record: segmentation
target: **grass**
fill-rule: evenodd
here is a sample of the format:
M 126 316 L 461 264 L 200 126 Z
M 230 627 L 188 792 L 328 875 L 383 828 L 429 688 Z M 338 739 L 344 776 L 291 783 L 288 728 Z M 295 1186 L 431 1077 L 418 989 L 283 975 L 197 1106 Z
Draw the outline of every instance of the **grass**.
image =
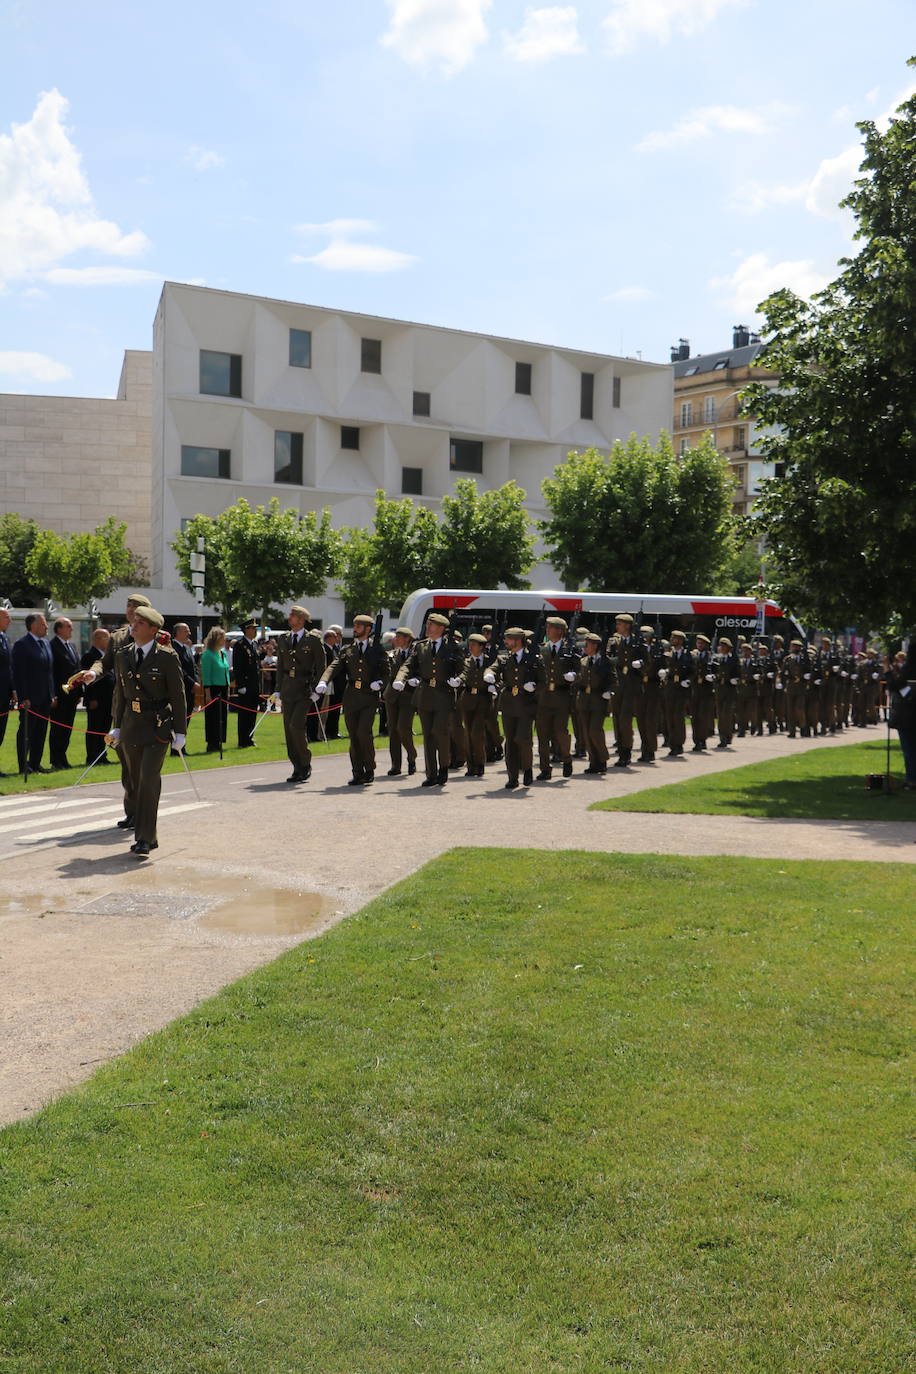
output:
M 827 749 L 811 749 L 796 756 L 778 758 L 654 788 L 595 803 L 590 809 L 663 813 L 691 813 L 815 819 L 916 821 L 916 793 L 899 791 L 903 778 L 902 756 L 895 736 L 891 752 L 891 768 L 896 790 L 891 795 L 865 789 L 865 775 L 885 773 L 886 745 L 878 739 L 864 743 Z
M 625 1370 L 666 1374 L 896 1374 L 912 1368 L 914 1346 L 904 1310 L 909 1274 L 904 1240 L 913 1179 L 907 1171 L 907 1016 L 912 1011 L 911 866 L 535 852 L 456 849 L 398 885 L 338 927 L 231 986 L 33 1118 L 0 1133 L 0 1369 L 14 1374 L 417 1374 L 464 1370 L 498 1374 Z

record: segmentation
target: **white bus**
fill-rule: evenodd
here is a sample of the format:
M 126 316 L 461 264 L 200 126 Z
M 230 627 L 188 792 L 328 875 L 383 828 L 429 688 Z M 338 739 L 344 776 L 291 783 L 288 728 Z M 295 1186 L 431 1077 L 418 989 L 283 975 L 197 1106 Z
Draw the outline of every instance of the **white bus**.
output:
M 749 597 L 730 597 L 623 594 L 603 592 L 568 592 L 544 589 L 521 590 L 421 589 L 410 594 L 404 603 L 399 622 L 421 636 L 427 615 L 434 610 L 454 616 L 457 626 L 464 635 L 488 622 L 503 629 L 513 624 L 533 630 L 543 615 L 559 614 L 569 621 L 575 615 L 579 624 L 606 637 L 613 633 L 616 613 L 630 612 L 637 625 L 651 624 L 658 638 L 669 638 L 672 629 L 684 629 L 691 644 L 696 633 L 705 633 L 714 643 L 723 635 L 736 642 L 736 637 L 772 639 L 773 634 L 782 634 L 787 644 L 791 638 L 806 638 L 799 625 L 772 601 L 758 602 Z

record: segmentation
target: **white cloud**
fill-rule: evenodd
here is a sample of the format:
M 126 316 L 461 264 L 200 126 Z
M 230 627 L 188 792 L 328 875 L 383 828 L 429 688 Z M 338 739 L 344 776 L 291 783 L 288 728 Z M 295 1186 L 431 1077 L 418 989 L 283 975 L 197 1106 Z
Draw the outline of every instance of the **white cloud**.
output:
M 389 272 L 404 269 L 417 260 L 413 255 L 374 245 L 355 243 L 333 239 L 330 244 L 318 253 L 310 256 L 294 255 L 290 261 L 294 263 L 309 263 L 329 271 Z
M 819 271 L 812 260 L 771 262 L 767 254 L 760 252 L 746 257 L 730 276 L 712 278 L 709 283 L 710 287 L 724 296 L 731 309 L 739 315 L 752 315 L 763 300 L 779 288 L 787 287 L 803 298 L 807 298 L 827 285 L 830 277 Z
M 374 221 L 362 219 L 351 219 L 341 218 L 321 223 L 302 223 L 295 226 L 295 231 L 303 233 L 319 233 L 326 234 L 332 237 L 345 237 L 352 234 L 377 232 L 379 226 Z
M 717 132 L 733 134 L 746 134 L 758 136 L 770 133 L 773 129 L 772 109 L 767 113 L 759 109 L 743 108 L 730 105 L 700 107 L 685 115 L 671 129 L 651 132 L 642 139 L 637 146 L 639 151 L 653 151 L 703 139 Z
M 66 365 L 56 361 L 43 353 L 20 351 L 0 351 L 0 375 L 35 381 L 51 382 L 64 380 L 72 376 L 71 369 Z
M 632 285 L 619 288 L 602 298 L 607 302 L 618 303 L 639 302 L 653 298 L 655 293 L 647 287 L 636 285 Z
M 116 223 L 98 217 L 79 154 L 64 123 L 68 102 L 56 89 L 42 94 L 28 123 L 11 126 L 12 133 L 0 135 L 0 283 L 35 276 L 77 252 L 88 250 L 118 257 L 136 256 L 150 247 L 143 232 L 124 233 Z
M 559 56 L 580 54 L 585 51 L 577 30 L 577 9 L 573 6 L 526 9 L 524 22 L 517 34 L 504 36 L 505 48 L 510 57 L 519 62 L 539 62 Z
M 773 206 L 803 201 L 808 193 L 809 182 L 801 181 L 796 183 L 785 183 L 768 186 L 755 182 L 745 183 L 735 188 L 729 200 L 729 208 L 738 212 L 748 214 L 755 214 Z
M 43 279 L 51 285 L 76 286 L 112 286 L 142 284 L 153 281 L 163 281 L 161 273 L 145 269 L 137 269 L 114 266 L 98 266 L 78 268 L 54 268 L 43 274 Z
M 391 15 L 389 27 L 380 40 L 383 46 L 390 48 L 408 64 L 421 67 L 436 66 L 446 75 L 453 75 L 470 62 L 479 46 L 488 40 L 488 31 L 483 15 L 491 6 L 492 0 L 387 0 Z
M 194 145 L 188 149 L 184 161 L 197 171 L 205 171 L 219 168 L 225 165 L 226 160 L 224 156 L 213 150 Z
M 701 31 L 714 21 L 721 11 L 740 7 L 746 0 L 612 0 L 611 10 L 603 22 L 603 27 L 607 34 L 609 50 L 614 55 L 622 55 L 630 52 L 644 40 L 665 43 L 678 36 L 691 36 Z

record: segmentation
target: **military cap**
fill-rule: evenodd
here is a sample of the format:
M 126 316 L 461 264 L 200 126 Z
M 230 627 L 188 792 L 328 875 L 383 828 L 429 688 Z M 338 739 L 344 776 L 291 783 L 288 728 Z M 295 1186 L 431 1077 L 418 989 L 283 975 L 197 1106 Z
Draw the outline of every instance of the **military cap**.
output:
M 160 613 L 149 605 L 138 606 L 135 611 L 135 618 L 139 617 L 157 629 L 161 629 L 164 623 L 164 618 Z
M 739 634 L 737 637 L 739 645 L 747 642 L 746 638 L 743 634 Z
M 773 643 L 784 643 L 784 637 L 778 634 L 772 635 Z
M 468 635 L 468 643 L 476 642 L 482 644 L 486 644 L 486 638 L 483 633 L 473 632 Z
M 731 639 L 723 636 L 719 638 L 718 643 L 721 646 L 726 646 L 731 649 L 733 646 Z
M 634 624 L 634 618 L 630 613 L 615 613 L 615 623 L 625 623 Z
M 414 638 L 413 632 L 409 627 L 403 626 L 398 626 L 395 631 L 395 635 L 402 635 Z
M 797 638 L 790 641 L 790 648 L 803 648 L 803 641 Z
M 309 611 L 299 604 L 291 606 L 290 614 L 296 614 L 302 616 L 305 620 L 310 621 L 311 617 Z M 330 627 L 334 629 L 338 627 Z
M 590 632 L 587 626 L 579 625 L 575 632 L 577 637 L 585 638 Z
M 711 642 L 710 638 L 704 634 L 700 633 L 695 636 L 697 644 L 701 643 L 710 644 Z
M 151 603 L 145 595 L 138 593 L 133 593 L 127 597 L 127 604 L 131 604 L 137 607 L 150 607 Z
M 249 617 L 241 622 L 241 627 L 243 630 L 249 627 L 253 627 L 257 628 L 258 624 L 257 618 Z
M 354 616 L 353 621 L 354 626 L 358 624 L 374 625 L 374 619 L 372 616 L 365 614 L 358 614 Z
M 683 640 L 685 639 L 685 635 L 684 631 L 677 629 L 672 629 L 670 638 L 673 640 L 676 639 Z
M 862 652 L 857 652 L 856 657 L 857 661 L 867 661 L 867 655 Z
M 645 625 L 640 627 L 640 633 L 644 636 L 654 637 L 655 632 L 653 626 Z
M 586 641 L 596 642 L 600 645 L 603 641 L 602 636 L 594 632 L 588 631 L 585 636 Z
M 833 642 L 832 638 L 826 635 L 821 635 L 821 643 L 827 645 L 832 645 Z
M 505 630 L 504 635 L 505 638 L 513 637 L 521 639 L 525 639 L 528 633 L 524 628 L 518 627 L 511 627 Z
M 455 630 L 454 635 L 455 642 L 460 643 L 464 643 L 464 638 L 460 631 Z
M 327 628 L 331 631 L 339 635 L 342 635 L 343 631 L 342 627 L 337 624 L 332 624 Z
M 493 629 L 493 625 L 489 623 L 482 625 L 482 629 L 483 633 L 488 631 L 492 633 Z
M 564 630 L 564 631 L 568 629 L 568 624 L 562 617 L 556 616 L 551 616 L 546 618 L 546 625 L 560 628 Z
M 437 612 L 432 612 L 427 617 L 427 624 L 438 624 L 447 627 L 449 623 L 448 617 L 445 616 Z

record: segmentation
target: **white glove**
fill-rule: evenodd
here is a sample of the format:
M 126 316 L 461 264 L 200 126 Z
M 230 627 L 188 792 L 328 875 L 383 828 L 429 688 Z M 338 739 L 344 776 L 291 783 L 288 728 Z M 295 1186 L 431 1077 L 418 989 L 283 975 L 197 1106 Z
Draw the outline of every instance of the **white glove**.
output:
M 574 683 L 577 679 L 577 674 L 574 672 L 567 672 L 564 676 L 564 680 L 568 683 Z
M 173 733 L 173 746 L 176 750 L 181 751 L 185 748 L 186 736 L 184 733 Z
M 411 688 L 415 688 L 420 685 L 420 678 L 412 677 L 407 680 L 408 684 Z
M 848 677 L 849 673 L 845 670 L 841 670 L 841 676 L 844 677 Z
M 776 675 L 772 672 L 768 672 L 766 675 L 768 680 L 773 680 L 775 676 Z
M 495 676 L 493 672 L 488 669 L 483 674 L 483 679 L 486 683 L 491 684 L 495 683 Z
M 281 703 L 281 698 L 279 692 L 274 691 L 276 692 L 272 693 L 269 699 L 271 704 L 279 706 Z
M 754 673 L 752 677 L 754 681 L 759 681 L 762 675 L 758 673 Z
M 643 665 L 643 660 L 633 660 L 631 665 L 633 669 L 639 670 Z
M 458 677 L 452 677 L 446 680 L 450 687 L 454 689 L 460 687 L 461 683 L 461 679 Z
M 729 679 L 730 685 L 738 685 L 740 679 L 733 677 Z
M 607 700 L 611 699 L 612 694 L 610 690 L 608 690 L 602 693 L 602 697 Z
M 370 683 L 370 690 L 375 691 L 381 690 L 383 684 L 382 684 L 381 680 L 377 680 Z
M 878 680 L 880 675 L 876 672 L 873 672 L 871 675 L 872 680 Z
M 783 690 L 783 683 L 777 680 L 775 683 L 775 690 Z
M 689 688 L 691 684 L 689 680 L 682 680 L 680 685 L 684 688 Z
M 242 695 L 246 694 L 247 689 L 243 687 L 237 688 L 237 695 Z
M 832 670 L 834 673 L 838 673 L 841 671 L 839 665 L 833 665 Z
M 118 745 L 120 738 L 120 728 L 112 728 L 106 737 L 109 742 L 113 745 Z
M 402 692 L 405 688 L 405 683 L 399 679 L 395 679 L 392 686 L 395 691 Z
M 712 683 L 716 682 L 716 678 L 715 674 L 705 674 L 705 681 Z
M 498 689 L 495 685 L 491 684 L 488 687 L 488 692 L 494 697 L 498 695 Z
M 328 689 L 328 684 L 323 681 L 319 681 L 316 685 L 315 692 L 320 696 L 325 694 Z
M 317 689 L 310 694 L 310 699 L 313 703 L 317 703 L 320 699 Z
M 663 681 L 667 678 L 668 674 L 668 670 L 664 668 L 660 668 L 658 672 L 658 676 L 661 681 Z
M 807 673 L 803 674 L 803 679 L 807 681 L 811 681 L 811 673 Z
M 537 687 L 537 682 L 525 682 L 523 685 L 525 691 L 530 692 L 534 692 Z
M 814 685 L 821 685 L 822 681 L 823 680 L 818 678 L 814 680 Z

